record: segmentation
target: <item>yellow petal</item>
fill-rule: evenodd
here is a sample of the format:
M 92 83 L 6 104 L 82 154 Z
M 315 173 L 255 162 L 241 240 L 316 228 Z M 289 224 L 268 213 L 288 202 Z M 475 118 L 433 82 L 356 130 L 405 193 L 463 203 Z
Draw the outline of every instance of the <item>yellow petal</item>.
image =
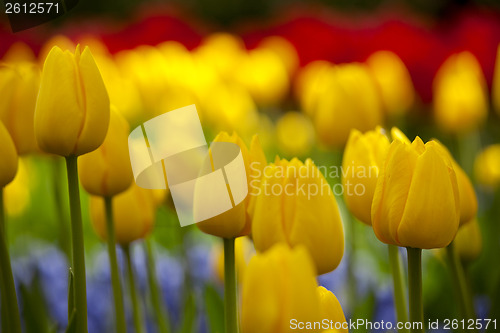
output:
M 0 188 L 2 188 L 13 180 L 16 174 L 18 166 L 18 158 L 16 150 L 13 142 L 7 130 L 4 125 L 0 121 L 0 161 L 1 159 L 0 168 Z
M 100 146 L 105 138 L 109 123 L 110 113 L 110 103 L 107 91 L 98 68 L 92 55 L 88 47 L 86 47 L 79 58 L 78 69 L 81 82 L 81 87 L 83 94 L 85 109 L 85 115 L 83 125 L 79 132 L 78 141 L 73 154 L 80 155 L 87 153 L 94 150 Z
M 347 322 L 340 303 L 334 294 L 330 291 L 319 285 L 316 290 L 319 299 L 320 307 L 321 319 L 327 319 L 330 321 L 330 325 L 332 325 L 331 322 L 333 322 L 333 327 L 341 327 L 342 324 Z M 348 332 L 348 329 L 339 329 L 338 332 Z

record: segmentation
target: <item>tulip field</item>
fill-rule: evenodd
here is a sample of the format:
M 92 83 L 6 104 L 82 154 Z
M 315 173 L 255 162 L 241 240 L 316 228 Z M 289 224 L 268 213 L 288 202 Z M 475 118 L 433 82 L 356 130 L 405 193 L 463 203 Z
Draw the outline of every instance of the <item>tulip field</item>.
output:
M 53 9 L 61 12 L 22 16 L 26 5 L 6 0 L 5 18 L 0 19 L 0 333 L 173 333 L 396 332 L 403 333 L 500 331 L 500 33 L 500 6 L 492 1 L 403 1 L 399 4 L 387 1 L 233 1 L 214 0 L 102 2 L 98 0 L 57 2 Z

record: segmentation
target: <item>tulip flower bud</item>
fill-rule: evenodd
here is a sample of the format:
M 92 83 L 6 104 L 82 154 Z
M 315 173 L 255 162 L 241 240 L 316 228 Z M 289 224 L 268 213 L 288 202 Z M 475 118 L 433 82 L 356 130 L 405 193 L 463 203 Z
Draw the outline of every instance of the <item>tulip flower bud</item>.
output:
M 494 189 L 500 187 L 500 144 L 494 144 L 487 147 L 476 157 L 474 165 L 474 169 L 475 177 L 479 183 L 487 187 Z
M 482 250 L 482 242 L 481 231 L 477 219 L 474 219 L 459 229 L 453 243 L 454 247 L 462 261 L 469 262 L 473 261 L 478 258 Z
M 112 202 L 113 216 L 116 238 L 116 242 L 122 245 L 126 245 L 138 239 L 144 238 L 152 231 L 154 223 L 156 210 L 152 196 L 150 192 L 133 184 L 125 191 L 113 197 Z M 93 226 L 98 236 L 105 240 L 107 236 L 104 198 L 93 195 L 90 199 L 90 213 Z
M 39 68 L 35 65 L 30 63 L 23 63 L 15 65 L 0 65 L 0 91 L 2 91 L 2 97 L 0 100 L 0 118 L 4 123 L 9 131 L 16 146 L 17 151 L 20 155 L 36 151 L 37 148 L 34 131 L 34 117 L 35 107 L 38 91 L 40 76 Z
M 248 235 L 251 229 L 251 219 L 254 205 L 250 205 L 251 199 L 259 189 L 260 176 L 267 163 L 259 141 L 257 136 L 254 136 L 249 150 L 241 138 L 235 133 L 231 136 L 225 132 L 220 132 L 213 142 L 230 142 L 236 144 L 240 147 L 244 162 L 248 185 L 248 195 L 243 201 L 231 209 L 221 214 L 196 224 L 202 232 L 225 238 L 229 238 Z
M 336 297 L 332 292 L 321 286 L 318 286 L 316 290 L 319 299 L 321 320 L 328 319 L 331 325 L 338 328 L 337 331 L 340 332 L 348 332 L 348 329 L 342 327 L 343 324 L 345 327 L 346 320 L 340 303 Z
M 266 252 L 255 255 L 250 261 L 243 281 L 242 302 L 242 333 L 282 333 L 291 331 L 293 320 L 300 322 L 312 322 L 320 320 L 319 301 L 316 292 L 315 270 L 307 250 L 303 247 L 298 247 L 292 250 L 284 244 L 278 244 Z
M 457 180 L 452 164 L 446 153 L 438 143 L 431 141 L 424 144 L 418 136 L 410 146 L 398 140 L 393 141 L 389 148 L 384 165 L 378 178 L 372 205 L 372 225 L 377 238 L 385 243 L 401 246 L 425 249 L 445 247 L 454 239 L 459 225 L 460 215 L 460 204 Z
M 411 107 L 415 99 L 415 94 L 410 74 L 401 59 L 395 54 L 389 51 L 378 51 L 370 56 L 366 62 L 378 86 L 384 109 L 387 114 L 396 116 L 406 113 Z
M 63 51 L 57 47 L 52 48 L 45 62 L 36 107 L 34 124 L 35 130 L 35 136 L 39 146 L 43 151 L 63 156 L 81 155 L 94 150 L 101 145 L 105 137 L 109 123 L 110 105 L 108 95 L 98 68 L 88 47 L 81 53 L 78 45 L 74 54 L 68 51 Z
M 357 130 L 352 130 L 344 152 L 342 164 L 342 182 L 344 191 L 344 198 L 348 208 L 356 218 L 366 224 L 371 225 L 371 207 L 380 168 L 382 168 L 385 157 L 390 144 L 389 140 L 381 127 L 377 127 L 374 131 L 369 131 L 363 134 Z
M 259 191 L 256 198 L 254 215 L 252 223 L 252 234 L 257 251 L 266 251 L 277 243 L 284 242 L 292 246 L 304 245 L 311 254 L 319 275 L 331 271 L 339 264 L 343 254 L 344 243 L 343 228 L 337 204 L 331 188 L 319 170 L 309 158 L 303 163 L 295 158 L 290 161 L 277 158 L 276 162 L 266 167 L 263 174 Z
M 332 64 L 325 61 L 313 61 L 307 65 L 299 72 L 295 81 L 295 89 L 299 99 L 301 107 L 304 113 L 312 117 L 316 110 L 317 105 L 319 102 L 319 97 L 323 95 L 328 88 L 327 85 L 331 76 L 332 70 Z
M 16 174 L 18 166 L 18 157 L 15 146 L 7 130 L 1 121 L 0 124 L 0 177 L 0 188 L 2 188 L 12 181 Z
M 433 94 L 435 117 L 437 124 L 443 129 L 452 133 L 458 133 L 465 132 L 476 129 L 486 118 L 488 110 L 488 103 L 486 83 L 480 66 L 476 58 L 468 52 L 464 52 L 450 56 L 441 67 L 436 75 L 433 84 Z
M 381 124 L 383 120 L 381 102 L 376 85 L 366 66 L 360 64 L 352 63 L 353 64 L 339 65 L 332 68 L 331 78 L 327 81 L 327 86 L 323 94 L 319 98 L 313 118 L 319 138 L 327 145 L 335 147 L 340 147 L 345 144 L 352 129 L 357 129 L 361 131 L 367 131 Z
M 81 182 L 86 191 L 93 195 L 108 197 L 115 195 L 127 189 L 133 181 L 133 176 L 129 156 L 128 143 L 129 125 L 113 106 L 111 110 L 109 128 L 102 145 L 94 151 L 80 157 L 78 161 L 79 165 L 78 171 Z

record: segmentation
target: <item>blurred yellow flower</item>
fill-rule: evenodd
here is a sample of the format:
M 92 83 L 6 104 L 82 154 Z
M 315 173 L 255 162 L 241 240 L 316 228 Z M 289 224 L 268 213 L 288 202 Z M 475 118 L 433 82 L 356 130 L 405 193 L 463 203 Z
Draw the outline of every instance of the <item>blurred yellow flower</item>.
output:
M 277 36 L 270 36 L 265 38 L 258 44 L 258 48 L 269 50 L 275 53 L 281 60 L 283 64 L 284 64 L 290 78 L 294 73 L 295 73 L 299 65 L 299 60 L 297 52 L 294 46 L 287 40 L 281 37 Z
M 479 183 L 487 187 L 496 188 L 500 185 L 500 144 L 494 144 L 487 147 L 482 151 L 478 155 L 475 160 L 474 169 L 475 177 Z
M 444 247 L 448 245 L 454 238 L 458 229 L 460 217 L 460 205 L 457 178 L 451 162 L 439 143 L 431 141 L 424 144 L 418 136 L 410 145 L 397 140 L 393 141 L 389 148 L 385 162 L 378 179 L 372 206 L 372 225 L 378 239 L 385 243 L 401 246 L 425 249 Z
M 396 116 L 406 113 L 413 105 L 415 98 L 415 93 L 410 75 L 405 65 L 397 55 L 389 51 L 378 51 L 371 55 L 366 62 L 378 86 L 384 108 L 387 114 Z
M 57 47 L 53 48 L 47 57 L 42 74 L 40 87 L 36 107 L 34 123 L 36 139 L 40 148 L 45 152 L 65 156 L 85 154 L 98 148 L 104 140 L 109 124 L 109 114 L 110 104 L 107 92 L 98 68 L 88 47 L 81 53 L 78 45 L 75 52 L 63 51 Z
M 307 250 L 301 246 L 291 250 L 284 244 L 277 244 L 268 251 L 256 255 L 252 258 L 247 268 L 243 282 L 242 301 L 242 313 L 241 328 L 243 333 L 275 333 L 292 332 L 291 321 L 294 319 L 300 322 L 312 322 L 320 320 L 319 301 L 316 292 L 315 270 Z
M 475 57 L 469 52 L 461 52 L 461 53 L 450 56 L 443 64 L 437 73 L 433 83 L 433 97 L 435 117 L 437 124 L 444 130 L 454 133 L 461 133 L 476 129 L 480 126 L 487 117 L 488 107 L 488 101 L 486 83 L 479 63 Z
M 313 113 L 313 119 L 318 136 L 326 145 L 334 147 L 341 147 L 346 143 L 351 129 L 357 129 L 361 131 L 366 131 L 372 129 L 381 124 L 383 120 L 383 116 L 380 98 L 377 89 L 376 85 L 366 66 L 358 63 L 347 64 L 334 66 L 327 80 L 325 90 L 319 97 Z
M 482 250 L 482 239 L 480 227 L 477 219 L 474 219 L 465 225 L 461 227 L 458 231 L 454 241 L 453 240 L 454 247 L 462 261 L 467 262 L 473 261 L 478 258 Z
M 286 66 L 275 52 L 262 48 L 258 48 L 251 51 L 244 57 L 243 57 L 238 69 L 234 74 L 237 82 L 245 88 L 259 105 L 275 105 L 282 101 L 288 93 L 290 84 Z
M 17 151 L 19 155 L 35 152 L 37 148 L 34 131 L 34 120 L 35 106 L 38 92 L 40 77 L 40 70 L 34 63 L 21 63 L 14 65 L 0 65 L 0 90 L 2 93 L 2 98 L 0 98 L 0 118 L 4 123 L 9 131 L 16 146 Z
M 278 146 L 285 154 L 295 156 L 304 156 L 310 152 L 315 140 L 315 134 L 314 127 L 310 119 L 301 113 L 290 111 L 281 116 L 276 125 L 276 135 Z
M 36 58 L 32 50 L 29 46 L 22 42 L 19 41 L 12 44 L 4 55 L 2 61 L 6 63 L 29 63 L 33 64 L 36 62 Z
M 331 271 L 337 267 L 343 255 L 344 245 L 343 227 L 338 208 L 333 192 L 323 175 L 310 159 L 303 163 L 295 158 L 290 161 L 277 158 L 275 162 L 269 165 L 264 169 L 259 191 L 255 193 L 255 207 L 252 225 L 252 234 L 256 249 L 260 251 L 266 251 L 277 243 L 286 243 L 292 246 L 304 245 L 311 254 L 319 275 Z
M 134 184 L 125 191 L 113 197 L 112 200 L 113 218 L 116 237 L 116 242 L 121 245 L 126 245 L 138 239 L 145 238 L 153 229 L 156 208 L 150 191 L 139 187 Z M 94 229 L 99 237 L 105 240 L 107 235 L 106 226 L 106 220 L 104 198 L 99 196 L 92 196 L 90 199 L 90 215 Z
M 371 226 L 371 208 L 376 185 L 380 170 L 383 166 L 384 160 L 390 144 L 385 132 L 381 127 L 377 127 L 375 130 L 369 131 L 363 134 L 359 131 L 354 129 L 352 130 L 344 152 L 342 164 L 342 182 L 344 191 L 344 197 L 347 207 L 354 216 L 362 222 Z
M 0 189 L 5 186 L 13 180 L 16 174 L 18 166 L 18 157 L 14 143 L 11 138 L 9 133 L 1 121 L 0 122 L 0 162 Z
M 295 81 L 295 88 L 302 110 L 308 115 L 312 117 L 320 100 L 320 97 L 330 88 L 326 85 L 332 72 L 332 66 L 329 62 L 323 61 L 313 61 L 307 65 L 299 72 Z
M 248 195 L 242 202 L 231 209 L 221 214 L 196 224 L 202 232 L 225 238 L 229 238 L 247 235 L 250 234 L 253 211 L 254 206 L 250 204 L 251 199 L 259 187 L 260 177 L 256 176 L 261 174 L 267 163 L 259 141 L 257 136 L 253 136 L 249 150 L 241 138 L 234 131 L 231 136 L 225 132 L 220 132 L 212 142 L 229 142 L 237 144 L 241 150 L 244 162 L 248 185 Z
M 111 197 L 127 189 L 133 181 L 133 176 L 130 161 L 128 146 L 128 136 L 130 128 L 127 122 L 118 112 L 113 106 L 111 109 L 109 127 L 105 138 L 101 146 L 93 151 L 80 157 L 78 161 L 78 170 L 81 183 L 85 190 L 92 195 L 96 195 L 106 197 Z
M 337 332 L 348 332 L 348 329 L 342 327 L 343 324 L 347 328 L 347 323 L 340 303 L 336 297 L 332 292 L 321 286 L 318 286 L 316 290 L 319 299 L 321 320 L 328 319 L 330 327 L 338 327 Z
M 500 114 L 500 43 L 497 49 L 497 50 L 497 52 L 496 61 L 492 85 L 492 100 L 493 106 L 499 116 Z
M 19 158 L 18 170 L 16 175 L 12 182 L 7 185 L 4 189 L 5 209 L 7 215 L 14 217 L 22 215 L 30 204 L 31 202 L 31 193 L 30 195 L 31 188 L 33 188 L 37 178 L 34 174 L 36 170 L 27 158 Z

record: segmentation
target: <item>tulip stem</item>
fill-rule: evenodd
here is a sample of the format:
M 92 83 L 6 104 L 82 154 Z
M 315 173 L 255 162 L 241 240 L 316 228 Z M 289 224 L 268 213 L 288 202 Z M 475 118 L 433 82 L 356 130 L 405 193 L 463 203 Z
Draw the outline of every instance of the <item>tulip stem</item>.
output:
M 132 263 L 130 249 L 130 245 L 124 245 L 123 248 L 127 263 L 127 268 L 129 280 L 129 285 L 130 295 L 132 303 L 134 324 L 136 333 L 141 333 L 145 330 L 143 330 L 142 318 L 139 305 L 136 286 L 134 273 Z
M 456 295 L 458 299 L 461 315 L 463 319 L 475 319 L 474 309 L 466 281 L 464 270 L 457 253 L 452 242 L 446 247 L 446 251 L 453 281 Z
M 238 316 L 237 286 L 236 283 L 235 256 L 235 238 L 223 238 L 224 246 L 224 294 L 225 316 L 225 333 L 239 333 Z
M 88 333 L 87 322 L 87 309 L 86 286 L 86 277 L 85 258 L 84 241 L 79 186 L 77 160 L 77 156 L 67 156 L 66 161 L 70 205 L 71 225 L 72 247 L 72 262 L 74 275 L 75 309 L 75 317 L 77 329 L 76 332 L 81 333 Z
M 394 299 L 396 310 L 397 318 L 398 322 L 406 323 L 408 321 L 407 302 L 406 291 L 403 278 L 404 274 L 398 247 L 394 245 L 388 244 L 389 258 L 392 275 L 393 279 L 394 293 Z M 403 328 L 398 331 L 403 332 L 408 332 L 408 329 Z
M 150 240 L 146 238 L 145 243 L 145 247 L 147 259 L 147 263 L 148 281 L 150 288 L 151 299 L 153 307 L 158 324 L 158 332 L 163 333 L 169 333 L 169 324 L 168 315 L 166 311 L 165 307 L 160 297 L 161 293 L 155 273 L 156 273 L 155 257 L 154 256 Z
M 423 327 L 424 323 L 423 312 L 422 285 L 422 280 L 421 259 L 422 249 L 407 247 L 408 259 L 408 269 L 409 291 L 409 316 L 412 323 L 410 331 L 412 333 L 421 333 L 425 332 Z
M 3 200 L 3 188 L 0 188 L 0 288 L 2 303 L 2 314 L 7 317 L 2 317 L 2 321 L 5 321 L 8 328 L 8 332 L 17 333 L 21 333 L 21 326 L 19 310 L 17 298 L 10 260 L 8 246 L 5 235 L 5 220 Z
M 113 219 L 112 197 L 104 197 L 105 204 L 106 216 L 107 238 L 107 242 L 108 254 L 111 272 L 111 279 L 113 291 L 115 310 L 115 318 L 116 332 L 121 333 L 126 333 L 126 324 L 122 290 L 117 260 L 115 231 Z

